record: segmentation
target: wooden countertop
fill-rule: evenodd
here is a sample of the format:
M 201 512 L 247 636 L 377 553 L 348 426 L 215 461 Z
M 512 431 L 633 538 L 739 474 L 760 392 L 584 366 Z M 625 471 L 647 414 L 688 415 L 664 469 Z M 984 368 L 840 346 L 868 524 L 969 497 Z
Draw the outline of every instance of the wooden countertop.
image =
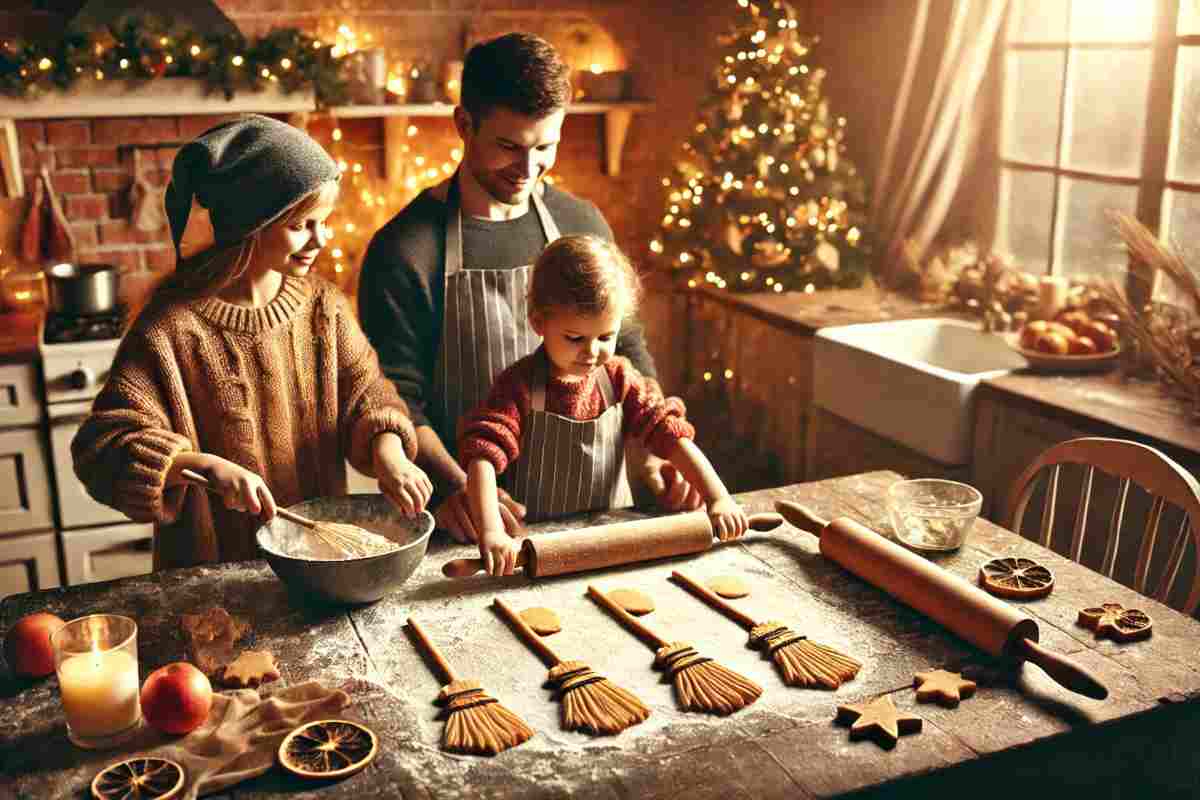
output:
M 937 305 L 921 303 L 906 296 L 893 293 L 883 293 L 873 289 L 850 289 L 803 293 L 797 292 L 777 293 L 741 293 L 705 288 L 699 290 L 705 297 L 738 309 L 767 321 L 803 334 L 812 334 L 825 327 L 898 319 L 932 316 L 956 317 L 960 314 Z
M 1147 437 L 1165 445 L 1200 454 L 1200 427 L 1196 423 L 1195 410 L 1186 401 L 1168 394 L 1158 381 L 1127 378 L 1117 370 L 1096 374 L 1056 375 L 1023 371 L 986 380 L 981 388 L 1031 402 L 1045 409 L 1061 412 Z
M 1193 662 L 1200 647 L 1200 624 L 981 519 L 964 549 L 938 560 L 945 569 L 973 581 L 981 561 L 997 555 L 1035 556 L 1056 572 L 1055 593 L 1023 606 L 1039 625 L 1041 643 L 1094 671 L 1112 692 L 1105 702 L 1070 694 L 1033 665 L 1005 678 L 985 654 L 821 556 L 816 539 L 786 526 L 690 557 L 543 579 L 442 579 L 440 565 L 474 549 L 438 540 L 409 583 L 377 604 L 351 609 L 313 607 L 290 595 L 262 561 L 217 565 L 9 597 L 0 604 L 0 629 L 36 608 L 68 618 L 103 610 L 137 618 L 141 673 L 185 656 L 177 616 L 218 604 L 253 623 L 253 648 L 274 650 L 286 685 L 310 679 L 347 687 L 355 701 L 346 714 L 365 721 L 381 736 L 381 755 L 359 775 L 315 788 L 274 770 L 221 796 L 233 798 L 282 798 L 312 791 L 324 798 L 648 798 L 826 798 L 860 790 L 858 797 L 981 797 L 1044 796 L 1087 785 L 1090 797 L 1191 796 L 1200 760 L 1200 673 Z M 6 713 L 0 716 L 0 797 L 78 799 L 97 770 L 127 753 L 81 751 L 67 743 L 56 679 L 3 685 Z M 566 626 L 550 644 L 566 658 L 582 658 L 652 707 L 650 720 L 615 737 L 593 738 L 559 729 L 559 708 L 542 684 L 547 669 L 489 607 L 497 595 L 518 609 L 544 604 L 558 609 Z M 726 719 L 682 712 L 652 666 L 652 652 L 583 596 L 588 582 L 604 588 L 641 588 L 659 604 L 646 623 L 671 638 L 684 640 L 765 687 L 759 702 Z M 835 692 L 787 688 L 768 661 L 746 647 L 746 632 L 666 580 L 673 568 L 700 578 L 734 573 L 752 580 L 753 595 L 737 603 L 756 617 L 777 619 L 864 662 L 859 676 Z M 473 677 L 538 731 L 531 741 L 491 759 L 448 755 L 438 748 L 443 724 L 432 701 L 441 687 L 402 627 L 408 615 L 416 616 L 464 677 Z M 739 497 L 750 511 L 770 509 L 777 498 L 801 500 L 827 516 L 848 515 L 879 530 L 888 530 L 882 499 L 896 473 L 878 472 L 749 493 Z M 836 705 L 889 694 L 901 710 L 924 718 L 924 729 L 887 752 L 868 740 L 851 742 L 846 728 L 833 723 Z M 1152 639 L 1121 646 L 1075 625 L 1078 609 L 1111 601 L 1146 610 L 1156 621 Z M 913 673 L 934 667 L 985 666 L 980 690 L 956 709 L 915 703 Z M 630 511 L 576 518 L 558 529 L 627 517 Z

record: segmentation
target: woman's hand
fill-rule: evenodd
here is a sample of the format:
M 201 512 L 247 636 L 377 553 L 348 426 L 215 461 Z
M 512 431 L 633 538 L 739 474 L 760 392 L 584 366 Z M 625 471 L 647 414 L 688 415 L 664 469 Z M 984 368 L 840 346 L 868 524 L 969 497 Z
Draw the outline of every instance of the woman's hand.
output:
M 719 540 L 724 541 L 739 538 L 748 530 L 748 519 L 744 510 L 731 497 L 727 496 L 708 505 L 708 513 L 713 530 Z
M 504 531 L 485 530 L 481 533 L 479 539 L 479 550 L 485 571 L 494 576 L 511 575 L 514 571 L 519 550 L 517 542 Z
M 389 431 L 376 436 L 373 441 L 373 468 L 381 491 L 403 514 L 415 515 L 424 509 L 433 492 L 433 485 L 426 473 L 408 458 L 404 450 L 403 443 L 399 436 Z
M 437 528 L 445 530 L 459 543 L 477 543 L 479 539 L 477 527 L 471 515 L 469 501 L 465 489 L 460 489 L 442 502 L 434 513 Z M 522 529 L 522 524 L 526 511 L 525 506 L 517 502 L 503 489 L 497 488 L 497 497 L 501 518 L 505 528 L 510 536 L 516 536 Z

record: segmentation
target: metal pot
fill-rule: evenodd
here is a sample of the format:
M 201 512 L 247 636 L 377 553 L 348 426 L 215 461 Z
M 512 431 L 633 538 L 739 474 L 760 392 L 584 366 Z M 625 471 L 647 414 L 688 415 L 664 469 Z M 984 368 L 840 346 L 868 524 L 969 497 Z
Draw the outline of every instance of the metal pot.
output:
M 58 314 L 73 315 L 105 314 L 114 310 L 117 304 L 119 276 L 116 266 L 105 264 L 83 264 L 61 263 L 48 268 L 45 273 L 50 310 Z

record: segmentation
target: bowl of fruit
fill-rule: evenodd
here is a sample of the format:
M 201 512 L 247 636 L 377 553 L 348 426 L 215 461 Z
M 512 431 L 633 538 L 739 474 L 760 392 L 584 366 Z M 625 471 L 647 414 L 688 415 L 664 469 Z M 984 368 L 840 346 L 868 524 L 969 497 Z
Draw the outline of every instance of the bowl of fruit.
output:
M 1112 325 L 1081 310 L 1061 312 L 1054 320 L 1035 320 L 1028 323 L 1016 334 L 1009 338 L 1010 345 L 1026 358 L 1032 368 L 1044 371 L 1086 371 L 1107 369 L 1115 365 L 1120 354 L 1119 338 Z

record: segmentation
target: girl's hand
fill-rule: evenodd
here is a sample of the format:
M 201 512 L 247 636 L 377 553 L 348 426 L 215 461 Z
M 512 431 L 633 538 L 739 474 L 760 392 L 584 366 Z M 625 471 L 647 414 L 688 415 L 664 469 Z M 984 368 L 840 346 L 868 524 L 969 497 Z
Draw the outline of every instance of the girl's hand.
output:
M 485 571 L 494 576 L 510 575 L 514 572 L 519 548 L 516 541 L 505 532 L 501 531 L 485 531 L 480 534 L 479 541 L 479 550 Z
M 427 474 L 419 467 L 407 458 L 400 437 L 393 433 L 384 433 L 375 437 L 373 444 L 373 467 L 381 492 L 402 512 L 410 516 L 418 513 L 424 509 L 433 492 L 433 486 Z
M 272 495 L 261 476 L 229 460 L 210 454 L 203 454 L 201 462 L 197 465 L 209 480 L 216 492 L 221 496 L 226 507 L 232 510 L 248 513 L 261 518 L 264 523 L 273 518 L 276 512 L 276 505 Z
M 731 497 L 727 496 L 719 500 L 708 504 L 708 513 L 713 530 L 719 540 L 724 541 L 739 538 L 748 530 L 748 519 L 744 510 Z

